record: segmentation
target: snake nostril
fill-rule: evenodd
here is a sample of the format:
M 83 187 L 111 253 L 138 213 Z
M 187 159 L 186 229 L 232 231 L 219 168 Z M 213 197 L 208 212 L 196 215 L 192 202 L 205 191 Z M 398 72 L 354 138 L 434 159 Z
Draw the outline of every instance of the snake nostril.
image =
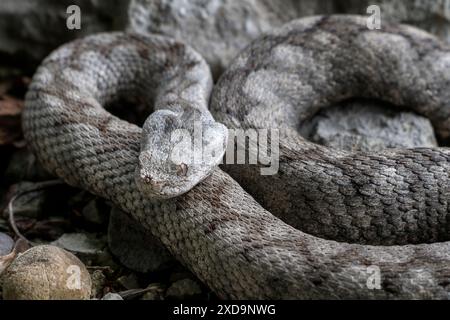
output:
M 152 178 L 150 176 L 146 175 L 143 177 L 143 181 L 144 179 L 145 183 L 150 184 L 152 182 Z
M 153 189 L 157 190 L 162 188 L 165 184 L 164 182 L 159 180 L 160 181 L 153 179 L 150 175 L 146 174 L 147 175 L 142 176 L 143 181 Z

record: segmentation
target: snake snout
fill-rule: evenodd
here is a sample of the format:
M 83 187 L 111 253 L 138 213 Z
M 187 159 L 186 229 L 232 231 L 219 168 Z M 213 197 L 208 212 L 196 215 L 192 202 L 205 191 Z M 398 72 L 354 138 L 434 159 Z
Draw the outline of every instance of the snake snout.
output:
M 152 162 L 151 153 L 147 152 L 142 152 L 139 156 L 138 164 L 135 175 L 135 180 L 138 186 L 142 193 L 151 197 L 156 198 L 169 198 L 172 196 L 165 195 L 164 188 L 166 184 L 163 178 L 151 169 L 156 167 L 156 164 Z
M 177 195 L 168 187 L 167 182 L 160 178 L 150 173 L 145 169 L 139 169 L 138 167 L 138 171 L 135 179 L 139 188 L 143 194 L 156 199 L 166 199 L 171 198 Z
M 135 180 L 139 188 L 143 194 L 151 198 L 160 199 L 169 199 L 180 195 L 190 190 L 197 181 L 191 179 L 190 175 L 188 173 L 189 168 L 186 164 L 174 165 L 169 162 L 163 160 L 159 157 L 147 151 L 143 151 L 139 156 L 138 166 L 136 167 Z

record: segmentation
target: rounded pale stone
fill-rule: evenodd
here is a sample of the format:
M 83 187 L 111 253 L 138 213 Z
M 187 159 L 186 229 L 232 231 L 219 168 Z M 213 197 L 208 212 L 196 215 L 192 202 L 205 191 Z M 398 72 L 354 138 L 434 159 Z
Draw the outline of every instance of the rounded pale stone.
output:
M 6 300 L 52 300 L 89 299 L 91 291 L 91 279 L 89 273 L 83 263 L 76 257 L 72 254 L 58 247 L 47 245 L 42 245 L 31 248 L 17 257 L 8 268 L 3 276 L 3 298 Z

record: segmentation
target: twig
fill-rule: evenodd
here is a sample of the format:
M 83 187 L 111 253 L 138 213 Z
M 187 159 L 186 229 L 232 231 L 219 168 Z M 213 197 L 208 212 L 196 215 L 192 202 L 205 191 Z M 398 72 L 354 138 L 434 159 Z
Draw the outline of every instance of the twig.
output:
M 5 271 L 14 260 L 17 256 L 19 254 L 26 251 L 29 247 L 28 242 L 25 241 L 21 239 L 20 239 L 16 241 L 16 242 L 13 249 L 12 249 L 10 253 L 4 256 L 0 256 L 0 276 L 4 270 Z
M 154 284 L 147 287 L 148 288 L 140 289 L 132 289 L 124 291 L 118 292 L 118 293 L 124 300 L 131 299 L 136 298 L 134 297 L 140 296 L 150 291 L 157 290 L 161 290 L 160 286 L 158 284 Z
M 89 270 L 105 270 L 109 272 L 109 271 L 113 271 L 111 267 L 109 266 L 87 266 L 85 267 Z
M 15 222 L 13 204 L 15 200 L 28 193 L 32 192 L 37 191 L 51 187 L 64 184 L 61 180 L 50 180 L 38 184 L 26 190 L 24 190 L 18 193 L 11 198 L 8 204 L 9 223 L 16 236 L 30 244 L 32 246 L 36 245 L 27 239 L 19 230 Z

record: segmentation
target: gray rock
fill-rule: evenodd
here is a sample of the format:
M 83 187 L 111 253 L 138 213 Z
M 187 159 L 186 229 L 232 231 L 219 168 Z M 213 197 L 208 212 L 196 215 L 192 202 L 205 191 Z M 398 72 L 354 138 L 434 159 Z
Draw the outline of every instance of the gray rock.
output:
M 85 263 L 92 261 L 96 261 L 104 254 L 104 250 L 106 245 L 105 239 L 96 237 L 94 234 L 80 233 L 66 233 L 51 244 L 53 245 L 62 248 L 73 253 L 78 257 Z
M 120 295 L 116 293 L 110 293 L 112 292 L 108 293 L 100 300 L 123 300 L 123 299 Z
M 269 0 L 196 0 L 192 1 L 178 0 L 169 1 L 161 0 L 132 0 L 129 9 L 129 29 L 140 32 L 146 32 L 159 33 L 174 37 L 190 45 L 203 55 L 211 67 L 213 74 L 217 78 L 233 57 L 251 41 L 266 31 L 283 24 L 295 18 L 318 13 L 331 13 L 333 9 L 333 2 L 326 0 L 306 0 L 302 1 L 290 0 L 273 1 Z
M 360 150 L 365 151 L 378 151 L 387 148 L 437 147 L 437 144 L 432 125 L 428 119 L 410 112 L 399 112 L 392 108 L 378 103 L 365 101 L 358 101 L 334 106 L 323 111 L 302 127 L 301 133 L 310 140 L 327 146 L 350 151 Z
M 85 221 L 97 225 L 106 225 L 109 215 L 111 209 L 109 205 L 107 205 L 107 200 L 97 197 L 88 192 L 84 190 L 81 190 L 71 197 L 68 201 L 68 205 L 70 208 L 74 208 L 78 211 L 80 211 Z
M 450 43 L 450 7 L 447 0 L 380 0 L 376 1 L 368 0 L 338 0 L 340 8 L 344 13 L 365 14 L 369 5 L 375 4 L 380 5 L 382 22 L 389 21 L 400 22 L 410 24 L 426 30 L 436 35 L 446 41 Z
M 9 254 L 12 250 L 14 246 L 14 242 L 12 238 L 6 234 L 1 232 L 0 233 L 0 256 L 3 256 Z
M 136 221 L 131 219 L 126 213 L 114 207 L 111 211 L 108 232 L 108 243 L 110 250 L 119 260 L 123 265 L 132 270 L 143 273 L 157 271 L 166 268 L 175 261 L 171 255 L 158 239 L 154 237 L 142 226 Z
M 82 209 L 82 214 L 86 221 L 90 222 L 90 223 L 102 225 L 103 224 L 107 221 L 107 213 L 106 211 L 107 209 L 102 200 L 96 198 L 88 202 L 86 206 Z
M 63 43 L 78 37 L 97 32 L 123 28 L 126 18 L 128 0 L 81 0 L 77 1 L 67 0 L 56 1 L 52 0 L 1 0 L 0 5 L 0 52 L 25 62 L 30 62 L 34 65 L 41 60 L 52 50 Z M 75 3 L 81 10 L 81 30 L 70 30 L 66 27 L 67 7 Z
M 167 289 L 166 294 L 167 298 L 176 299 L 182 299 L 191 298 L 202 293 L 201 289 L 197 282 L 193 280 L 189 279 L 183 279 L 175 282 Z

